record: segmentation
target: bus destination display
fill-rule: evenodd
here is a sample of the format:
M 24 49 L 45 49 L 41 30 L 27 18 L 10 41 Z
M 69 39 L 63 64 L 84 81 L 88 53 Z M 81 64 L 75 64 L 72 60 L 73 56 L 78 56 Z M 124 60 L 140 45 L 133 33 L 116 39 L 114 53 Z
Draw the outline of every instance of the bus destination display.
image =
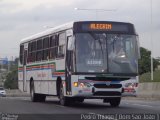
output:
M 134 32 L 133 28 L 131 24 L 118 23 L 110 22 L 89 22 L 83 23 L 79 22 L 78 24 L 78 21 L 76 25 L 75 23 L 74 30 L 77 32 L 85 32 L 89 31 L 87 32 L 92 31 L 103 31 L 112 32 L 116 32 L 125 33 Z M 133 29 L 130 29 L 131 28 Z

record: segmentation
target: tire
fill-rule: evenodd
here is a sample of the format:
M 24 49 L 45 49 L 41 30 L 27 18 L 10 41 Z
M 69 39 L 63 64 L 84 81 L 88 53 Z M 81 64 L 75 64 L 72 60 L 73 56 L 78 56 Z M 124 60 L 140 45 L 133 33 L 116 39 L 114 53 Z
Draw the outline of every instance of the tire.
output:
M 30 89 L 30 93 L 31 101 L 33 102 L 37 102 L 38 97 L 37 94 L 35 94 L 34 82 L 32 81 L 31 80 Z
M 120 105 L 121 97 L 117 97 L 119 98 L 114 98 L 110 100 L 110 105 L 113 107 L 118 107 Z
M 66 106 L 70 104 L 70 102 L 69 98 L 64 96 L 64 94 L 63 85 L 61 84 L 59 88 L 60 94 L 59 92 L 59 97 L 60 103 L 62 106 Z
M 38 98 L 37 102 L 38 101 L 39 102 L 45 102 L 46 96 L 47 95 L 41 94 L 37 94 Z
M 41 94 L 37 94 L 35 93 L 34 82 L 32 80 L 30 87 L 30 93 L 31 101 L 34 102 L 45 102 L 46 96 L 47 95 Z

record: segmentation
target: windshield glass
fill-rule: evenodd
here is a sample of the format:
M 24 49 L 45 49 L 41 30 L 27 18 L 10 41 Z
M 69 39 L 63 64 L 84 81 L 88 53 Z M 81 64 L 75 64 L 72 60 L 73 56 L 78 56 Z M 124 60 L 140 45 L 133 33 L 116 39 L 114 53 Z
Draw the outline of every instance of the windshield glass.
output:
M 137 73 L 137 55 L 138 57 L 137 52 L 136 48 L 137 48 L 136 36 L 134 35 L 117 34 L 97 33 L 78 33 L 75 35 L 76 43 L 76 71 L 79 72 L 84 72 L 89 73 L 87 72 L 107 73 Z

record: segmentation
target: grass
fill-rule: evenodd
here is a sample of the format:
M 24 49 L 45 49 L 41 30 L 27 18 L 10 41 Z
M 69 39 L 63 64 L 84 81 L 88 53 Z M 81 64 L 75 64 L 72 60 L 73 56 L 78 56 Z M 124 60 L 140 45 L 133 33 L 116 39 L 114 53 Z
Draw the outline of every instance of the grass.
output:
M 141 84 L 142 82 L 160 82 L 160 70 L 155 70 L 153 74 L 153 81 L 151 79 L 151 73 L 150 72 L 143 74 L 139 77 L 140 79 Z

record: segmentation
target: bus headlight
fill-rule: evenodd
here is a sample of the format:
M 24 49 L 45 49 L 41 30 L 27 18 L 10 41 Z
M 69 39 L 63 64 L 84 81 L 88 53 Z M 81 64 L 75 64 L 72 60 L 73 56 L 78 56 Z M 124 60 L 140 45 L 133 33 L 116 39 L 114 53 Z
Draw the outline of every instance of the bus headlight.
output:
M 79 87 L 82 88 L 86 88 L 91 86 L 91 84 L 84 82 L 83 82 L 79 84 Z
M 91 86 L 91 84 L 84 82 L 74 82 L 73 85 L 75 87 L 86 88 Z
M 125 87 L 130 88 L 135 88 L 137 86 L 136 83 L 127 83 L 126 82 Z
M 84 88 L 85 84 L 84 86 L 84 83 L 80 83 L 79 86 L 80 88 Z

